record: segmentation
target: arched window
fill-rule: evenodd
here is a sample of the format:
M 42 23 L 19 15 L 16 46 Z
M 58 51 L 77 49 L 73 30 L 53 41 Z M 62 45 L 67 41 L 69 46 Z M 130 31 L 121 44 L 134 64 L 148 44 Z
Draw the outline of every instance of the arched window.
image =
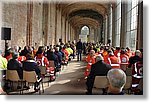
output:
M 89 28 L 87 26 L 83 26 L 81 29 L 81 35 L 89 35 Z
M 89 27 L 85 26 L 84 25 L 81 29 L 81 31 L 79 37 L 80 38 L 82 42 L 87 42 L 88 40 L 89 30 L 90 32 Z

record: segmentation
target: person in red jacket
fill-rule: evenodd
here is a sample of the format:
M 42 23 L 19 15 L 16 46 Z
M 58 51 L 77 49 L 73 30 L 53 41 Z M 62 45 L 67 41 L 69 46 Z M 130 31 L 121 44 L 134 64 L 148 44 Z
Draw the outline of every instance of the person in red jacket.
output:
M 64 52 L 64 57 L 62 61 L 63 63 L 67 64 L 69 59 L 69 53 L 66 49 L 66 48 L 65 44 L 62 49 L 63 54 Z
M 109 49 L 106 47 L 105 47 L 103 52 L 102 55 L 104 59 L 104 62 L 108 64 L 109 64 L 108 58 L 109 56 Z
M 120 63 L 119 58 L 114 55 L 112 51 L 111 53 L 110 51 L 108 59 L 109 63 L 110 64 L 112 68 L 120 68 Z
M 91 66 L 91 65 L 95 63 L 95 51 L 93 50 L 92 49 L 86 58 L 86 62 L 88 63 L 86 67 L 85 74 L 84 72 L 85 76 L 85 78 L 86 80 L 89 74 L 90 74 Z
M 122 49 L 120 53 L 121 53 L 120 58 L 120 63 L 121 61 L 120 66 L 120 68 L 125 71 L 126 71 L 126 69 L 128 66 L 129 57 L 126 55 L 126 53 L 125 49 Z
M 128 46 L 126 49 L 127 50 L 126 54 L 129 58 L 133 56 L 134 56 L 134 54 Z
M 47 58 L 43 55 L 44 51 L 44 48 L 43 47 L 39 47 L 38 51 L 37 52 L 35 58 L 36 63 L 37 61 L 38 66 L 46 66 L 48 69 L 49 65 L 49 62 Z
M 115 49 L 114 54 L 116 57 L 120 57 L 120 50 L 121 52 L 120 47 L 116 47 L 116 51 Z

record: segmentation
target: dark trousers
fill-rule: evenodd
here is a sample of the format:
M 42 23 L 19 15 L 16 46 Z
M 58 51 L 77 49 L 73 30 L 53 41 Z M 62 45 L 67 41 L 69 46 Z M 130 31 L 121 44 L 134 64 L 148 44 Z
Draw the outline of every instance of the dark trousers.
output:
M 81 62 L 82 58 L 82 51 L 83 50 L 79 49 L 77 51 L 77 59 L 79 62 L 79 58 Z

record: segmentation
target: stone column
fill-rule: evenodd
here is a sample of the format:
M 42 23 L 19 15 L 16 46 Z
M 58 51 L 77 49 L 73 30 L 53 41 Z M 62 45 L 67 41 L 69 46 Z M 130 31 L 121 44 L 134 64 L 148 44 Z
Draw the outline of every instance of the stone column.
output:
M 108 27 L 107 29 L 108 22 L 108 18 L 106 14 L 105 19 L 105 27 L 104 40 L 105 45 L 107 43 L 107 39 Z
M 68 42 L 68 26 L 69 28 L 68 24 L 68 20 L 66 20 L 66 29 L 65 36 L 66 40 L 65 38 L 65 43 Z
M 115 5 L 113 5 L 112 10 L 112 45 L 114 48 L 116 44 L 115 31 L 115 26 L 116 28 L 115 23 Z
M 61 39 L 62 37 L 62 42 L 65 42 L 65 19 L 63 15 L 62 17 L 61 24 L 62 22 L 61 26 L 62 24 L 61 32 L 62 34 L 60 35 L 62 35 Z
M 1 34 L 0 32 L 0 49 L 4 51 L 5 50 L 4 46 L 5 47 L 3 43 L 2 45 Z M 2 22 L 2 3 L 0 1 L 0 22 Z M 0 23 L 0 28 L 2 27 L 2 23 Z M 1 29 L 0 30 L 1 33 Z
M 90 27 L 90 30 L 89 41 L 92 42 L 94 41 L 94 28 L 92 27 Z
M 99 28 L 95 29 L 97 28 L 94 28 L 94 41 L 97 42 L 98 36 L 98 30 L 97 32 L 98 29 Z
M 68 41 L 66 42 L 70 41 L 70 23 L 68 21 L 68 31 L 67 35 L 68 37 Z
M 48 20 L 49 16 L 48 18 L 49 12 L 48 5 L 49 4 L 45 3 L 43 5 L 43 18 L 42 16 L 43 20 L 42 19 L 43 23 L 42 21 L 43 26 L 42 29 L 43 33 L 42 37 L 43 41 L 43 45 L 45 45 L 45 46 L 49 44 L 47 44 L 48 40 Z
M 123 3 L 121 5 L 121 29 L 120 33 L 121 31 L 120 36 L 120 47 L 124 47 L 125 49 L 126 45 L 126 25 L 125 27 L 126 23 L 126 18 L 125 20 L 126 16 L 125 18 L 126 7 L 127 5 Z
M 50 31 L 52 38 L 51 36 L 52 41 L 51 39 L 51 44 L 54 45 L 55 43 L 55 38 L 56 32 L 55 34 L 56 24 L 56 16 L 55 18 L 56 14 L 56 4 L 52 3 L 50 4 L 51 6 L 51 12 L 50 10 L 51 14 L 50 16 L 51 20 L 50 18 L 51 23 L 50 21 L 51 33 Z
M 136 49 L 143 49 L 143 1 L 141 2 L 139 2 L 138 7 L 138 18 L 137 31 L 137 36 Z
M 29 2 L 28 4 L 27 2 L 27 32 L 26 41 L 28 46 L 31 46 L 32 44 L 32 24 L 33 10 L 33 2 Z
M 57 12 L 57 18 L 56 16 L 57 20 L 56 27 L 57 25 L 56 34 L 56 44 L 59 44 L 59 39 L 61 39 L 61 15 L 60 8 L 58 6 L 57 9 L 56 14 Z
M 97 35 L 98 33 L 97 37 L 97 41 L 98 43 L 101 39 L 101 27 L 99 25 L 97 29 Z

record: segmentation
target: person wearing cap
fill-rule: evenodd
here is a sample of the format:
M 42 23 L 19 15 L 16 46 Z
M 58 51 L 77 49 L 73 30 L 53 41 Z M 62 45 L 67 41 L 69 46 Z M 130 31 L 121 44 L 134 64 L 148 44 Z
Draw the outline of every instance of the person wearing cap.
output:
M 108 86 L 107 95 L 124 95 L 124 92 L 122 91 L 126 83 L 126 75 L 124 71 L 120 69 L 112 69 L 108 71 L 107 76 L 109 84 Z
M 23 79 L 23 70 L 20 63 L 18 62 L 17 58 L 19 57 L 19 53 L 15 52 L 12 54 L 12 59 L 9 60 L 7 66 L 7 70 L 17 70 L 17 72 L 19 76 L 20 79 Z
M 111 67 L 109 64 L 105 63 L 103 57 L 101 55 L 97 55 L 99 56 L 96 56 L 96 63 L 91 66 L 91 71 L 87 79 L 86 86 L 87 84 L 87 90 L 86 94 L 92 94 L 92 90 L 94 82 L 96 76 L 106 76 L 108 71 L 112 68 Z
M 2 51 L 0 49 L 0 70 L 6 70 L 7 68 L 7 62 L 8 64 L 6 57 L 5 59 L 2 55 Z

